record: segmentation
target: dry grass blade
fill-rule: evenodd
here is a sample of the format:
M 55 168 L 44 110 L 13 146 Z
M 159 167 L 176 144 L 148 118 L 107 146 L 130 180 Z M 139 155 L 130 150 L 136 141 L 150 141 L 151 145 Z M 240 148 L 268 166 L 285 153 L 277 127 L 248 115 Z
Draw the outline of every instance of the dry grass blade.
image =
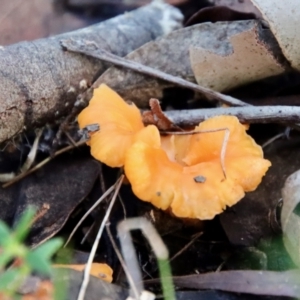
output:
M 38 129 L 36 135 L 34 142 L 29 153 L 25 162 L 21 168 L 20 170 L 22 174 L 23 173 L 26 172 L 32 165 L 34 162 L 38 149 L 39 141 L 43 131 L 43 129 Z
M 85 214 L 77 224 L 69 236 L 69 237 L 65 244 L 64 245 L 65 248 L 75 233 L 76 231 L 89 214 L 111 193 L 113 192 L 113 191 L 116 187 L 118 183 L 118 181 L 106 191 L 95 203 Z
M 122 174 L 115 184 L 115 191 L 111 201 L 108 207 L 98 232 L 90 254 L 84 272 L 84 276 L 77 300 L 84 300 L 84 298 L 89 281 L 91 268 L 94 257 L 99 244 L 100 239 L 102 235 L 104 228 L 108 220 L 111 211 L 116 199 L 124 178 L 124 174 L 123 176 Z
M 184 247 L 171 257 L 169 261 L 171 262 L 172 261 L 182 254 L 183 253 L 190 247 L 191 247 L 198 238 L 203 235 L 203 232 L 200 232 L 194 236 L 191 241 L 187 243 Z

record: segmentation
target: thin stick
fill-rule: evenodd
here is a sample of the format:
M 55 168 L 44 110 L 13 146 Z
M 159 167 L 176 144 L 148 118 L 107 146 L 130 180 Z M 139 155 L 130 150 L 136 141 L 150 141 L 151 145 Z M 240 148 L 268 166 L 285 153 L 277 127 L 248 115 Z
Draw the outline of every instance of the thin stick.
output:
M 90 276 L 90 272 L 93 260 L 101 238 L 105 225 L 107 222 L 111 211 L 116 199 L 121 186 L 124 178 L 124 175 L 120 175 L 122 176 L 117 180 L 116 185 L 115 191 L 111 201 L 108 207 L 105 215 L 101 224 L 94 243 L 89 256 L 88 261 L 85 267 L 84 274 L 84 276 L 77 300 L 84 300 L 84 298 L 89 281 Z
M 126 208 L 122 198 L 121 195 L 118 195 L 118 198 L 121 204 L 123 211 L 123 215 L 125 216 L 123 216 L 125 220 L 127 217 Z
M 77 224 L 69 236 L 68 240 L 66 242 L 63 247 L 66 247 L 69 242 L 78 228 L 86 218 L 95 208 L 96 207 L 112 192 L 116 187 L 118 183 L 118 181 L 108 189 L 93 205 L 84 215 L 81 219 Z
M 286 132 L 281 132 L 283 133 L 280 133 L 276 135 L 269 139 L 261 146 L 263 149 L 278 139 L 284 137 L 286 137 Z
M 139 299 L 139 294 L 135 283 L 126 265 L 125 261 L 124 261 L 120 252 L 112 236 L 109 225 L 111 224 L 107 224 L 106 227 L 107 232 L 112 245 L 117 256 L 124 271 L 126 275 L 128 281 L 133 290 L 133 292 L 135 296 L 136 299 Z
M 217 92 L 205 87 L 190 82 L 179 77 L 174 76 L 136 62 L 117 56 L 106 51 L 98 47 L 97 43 L 90 42 L 86 42 L 71 40 L 63 40 L 61 42 L 62 46 L 66 48 L 69 51 L 80 53 L 111 63 L 120 67 L 123 67 L 134 71 L 140 73 L 154 77 L 174 84 L 185 88 L 189 88 L 193 90 L 206 96 L 207 99 L 212 100 L 217 100 L 223 103 L 235 106 L 247 106 L 248 104 L 242 101 L 227 95 Z
M 76 147 L 76 143 L 72 137 L 69 133 L 68 131 L 64 131 L 64 133 L 73 146 Z
M 9 187 L 10 186 L 16 182 L 22 179 L 32 173 L 36 171 L 49 162 L 55 157 L 68 151 L 75 148 L 73 145 L 69 145 L 71 146 L 68 146 L 55 152 L 53 156 L 52 157 L 50 156 L 26 172 L 20 174 L 15 177 L 10 181 L 2 185 L 3 188 Z M 76 147 L 78 147 L 86 144 L 86 141 L 80 141 L 76 143 Z
M 90 234 L 96 223 L 95 220 L 93 223 L 89 228 L 82 239 L 80 243 L 82 245 L 84 243 L 88 236 Z
M 176 258 L 184 252 L 203 234 L 203 232 L 199 232 L 201 233 L 196 234 L 196 236 L 194 236 L 190 242 L 189 242 L 180 250 L 172 257 L 170 258 L 169 262 L 173 261 Z
M 252 123 L 283 123 L 281 124 L 290 123 L 300 123 L 300 106 L 249 106 L 247 107 L 238 107 L 220 108 L 202 109 L 180 110 L 166 111 L 165 113 L 168 118 L 174 123 L 178 126 L 183 127 L 196 126 L 201 122 L 209 118 L 216 116 L 223 115 L 227 115 L 236 116 L 241 122 Z

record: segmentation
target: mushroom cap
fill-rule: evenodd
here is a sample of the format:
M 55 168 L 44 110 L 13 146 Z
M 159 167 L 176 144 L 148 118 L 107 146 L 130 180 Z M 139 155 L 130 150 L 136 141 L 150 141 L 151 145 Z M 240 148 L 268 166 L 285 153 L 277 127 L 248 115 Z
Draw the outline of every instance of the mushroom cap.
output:
M 106 85 L 101 83 L 100 87 L 94 90 L 94 94 L 87 107 L 79 114 L 78 119 L 79 127 L 82 128 L 92 124 L 99 124 L 100 130 L 90 134 L 90 139 L 88 142 L 91 148 L 91 153 L 94 158 L 112 167 L 120 167 L 124 165 L 125 155 L 126 150 L 130 147 L 134 139 L 135 134 L 144 127 L 139 109 L 133 104 L 128 104 L 115 92 Z
M 229 116 L 218 116 L 210 119 L 200 124 L 195 130 L 210 130 L 227 127 L 230 133 L 224 160 L 226 171 L 225 179 L 221 163 L 221 150 L 224 139 L 224 130 L 210 133 L 202 133 L 190 135 L 163 137 L 161 142 L 157 128 L 148 126 L 138 134 L 144 137 L 136 141 L 127 151 L 125 161 L 125 173 L 131 184 L 134 193 L 142 200 L 150 202 L 157 207 L 165 210 L 169 208 L 176 216 L 186 218 L 211 219 L 216 215 L 222 212 L 227 206 L 231 206 L 239 201 L 244 196 L 244 192 L 255 189 L 271 164 L 263 158 L 263 154 L 260 147 L 245 133 L 245 127 L 238 122 L 237 118 Z
M 246 129 L 235 116 L 216 116 L 205 121 L 199 124 L 194 131 L 202 131 L 207 133 L 199 134 L 195 134 L 191 136 L 190 145 L 188 153 L 183 160 L 188 165 L 193 165 L 202 162 L 215 161 L 220 163 L 221 157 L 221 151 L 224 140 L 226 130 L 223 130 L 215 132 L 208 132 L 206 131 L 215 130 L 222 128 L 229 130 L 229 137 L 225 154 L 225 165 L 226 175 L 234 180 L 242 186 L 245 191 L 254 191 L 260 183 L 263 175 L 266 173 L 271 164 L 268 160 L 263 159 L 263 152 L 261 147 L 257 145 L 253 138 L 246 133 Z

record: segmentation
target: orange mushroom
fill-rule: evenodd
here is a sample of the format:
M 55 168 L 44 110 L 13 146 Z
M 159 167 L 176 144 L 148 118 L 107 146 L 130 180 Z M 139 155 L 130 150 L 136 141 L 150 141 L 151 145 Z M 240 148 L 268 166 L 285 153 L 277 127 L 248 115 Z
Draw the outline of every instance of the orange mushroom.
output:
M 147 201 L 164 210 L 170 208 L 175 216 L 186 218 L 211 219 L 216 215 L 222 212 L 227 206 L 231 206 L 244 197 L 245 191 L 253 191 L 261 181 L 271 163 L 263 158 L 262 150 L 245 131 L 245 127 L 241 125 L 236 117 L 228 116 L 218 116 L 202 122 L 194 131 L 216 130 L 220 128 L 227 128 L 230 133 L 224 157 L 224 164 L 226 175 L 225 179 L 222 164 L 221 150 L 224 140 L 225 130 L 180 136 L 174 135 L 160 138 L 157 128 L 153 126 L 149 126 L 139 132 L 139 139 L 126 151 L 125 166 L 125 173 L 131 184 L 134 193 L 142 200 Z
M 173 134 L 161 137 L 157 127 L 153 125 L 144 126 L 140 112 L 134 104 L 128 104 L 115 92 L 103 84 L 94 93 L 88 107 L 83 110 L 78 117 L 79 127 L 83 128 L 92 124 L 99 124 L 100 130 L 90 134 L 89 144 L 91 148 L 91 153 L 95 158 L 112 167 L 120 167 L 124 165 L 126 175 L 136 196 L 142 200 L 150 202 L 157 207 L 164 210 L 169 209 L 177 216 L 186 218 L 211 219 L 216 215 L 222 212 L 227 206 L 231 206 L 238 202 L 244 196 L 245 192 L 255 190 L 271 164 L 268 160 L 263 159 L 263 151 L 246 132 L 246 127 L 239 123 L 237 117 L 227 116 L 220 116 L 208 119 L 197 126 L 193 132 L 180 135 Z M 226 133 L 230 135 L 225 142 Z
M 92 124 L 99 124 L 100 129 L 97 131 L 90 134 L 90 139 L 88 142 L 91 148 L 91 153 L 94 158 L 112 167 L 120 167 L 124 165 L 125 153 L 132 143 L 135 135 L 138 132 L 144 127 L 139 109 L 133 104 L 128 104 L 114 91 L 104 84 L 101 84 L 99 88 L 95 89 L 93 96 L 88 105 L 78 116 L 78 122 L 81 129 Z

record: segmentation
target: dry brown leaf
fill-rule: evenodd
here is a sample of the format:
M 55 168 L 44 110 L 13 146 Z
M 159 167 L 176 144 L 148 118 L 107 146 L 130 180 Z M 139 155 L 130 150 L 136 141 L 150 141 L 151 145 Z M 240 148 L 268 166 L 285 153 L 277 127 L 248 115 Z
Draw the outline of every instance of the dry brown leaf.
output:
M 230 40 L 233 49 L 231 54 L 223 55 L 218 54 L 206 49 L 198 47 L 191 47 L 190 52 L 191 63 L 197 82 L 201 85 L 219 91 L 226 91 L 238 86 L 271 76 L 277 75 L 282 73 L 285 71 L 285 67 L 277 61 L 267 44 L 260 40 L 258 36 L 259 26 L 254 26 L 249 31 L 245 31 L 232 36 Z
M 34 230 L 28 240 L 28 244 L 33 247 L 38 245 L 50 238 L 60 230 L 67 220 L 69 216 L 75 208 L 88 194 L 92 188 L 99 173 L 99 169 L 98 165 L 94 160 L 79 156 L 77 157 L 69 155 L 54 160 L 45 166 L 37 172 L 30 175 L 14 186 L 8 189 L 15 191 L 8 194 L 6 198 L 0 197 L 0 201 L 7 201 L 1 204 L 3 208 L 0 213 L 0 218 L 9 221 L 17 222 L 20 216 L 27 207 L 31 205 L 35 207 L 38 212 L 32 228 Z

